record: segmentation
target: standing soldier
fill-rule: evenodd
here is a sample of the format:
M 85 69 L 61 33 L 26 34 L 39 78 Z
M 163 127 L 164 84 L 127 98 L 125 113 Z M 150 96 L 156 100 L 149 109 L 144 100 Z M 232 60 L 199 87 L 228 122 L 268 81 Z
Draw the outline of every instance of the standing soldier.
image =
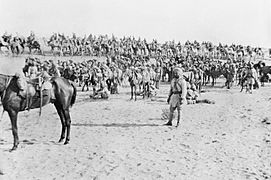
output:
M 178 67 L 173 70 L 173 78 L 171 82 L 169 95 L 167 101 L 170 105 L 169 121 L 164 125 L 171 126 L 172 126 L 173 114 L 175 110 L 176 108 L 178 113 L 177 125 L 178 127 L 179 123 L 181 114 L 181 105 L 186 104 L 187 86 L 186 82 L 183 77 L 183 73 L 182 69 Z
M 155 80 L 155 88 L 158 89 L 159 89 L 160 85 L 161 78 L 162 74 L 162 69 L 159 62 L 157 62 L 157 66 L 155 70 L 156 75 Z
M 33 59 L 32 62 L 29 63 L 28 74 L 29 78 L 31 79 L 32 77 L 32 79 L 37 77 L 38 71 L 37 65 L 35 61 Z
M 256 75 L 256 71 L 252 66 L 251 62 L 250 61 L 247 65 L 247 69 L 245 73 L 245 77 L 249 87 L 248 88 L 250 94 L 252 94 L 253 84 L 254 86 L 255 80 L 255 76 L 258 76 Z
M 53 76 L 54 77 L 60 77 L 61 76 L 60 72 L 56 63 L 52 61 L 51 64 L 52 62 L 51 67 L 49 70 L 49 75 Z

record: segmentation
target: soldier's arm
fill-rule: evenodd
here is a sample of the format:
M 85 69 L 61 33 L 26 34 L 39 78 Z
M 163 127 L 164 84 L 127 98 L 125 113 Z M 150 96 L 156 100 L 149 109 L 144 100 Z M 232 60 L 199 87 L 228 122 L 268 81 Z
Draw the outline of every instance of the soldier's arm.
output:
M 168 94 L 169 97 L 173 94 L 172 87 L 170 87 L 169 96 Z
M 184 99 L 186 98 L 187 92 L 187 84 L 185 80 L 183 80 L 181 86 L 182 90 L 181 99 L 185 100 Z
M 172 87 L 170 84 L 170 89 L 167 101 L 167 103 L 169 103 L 171 95 L 173 94 Z

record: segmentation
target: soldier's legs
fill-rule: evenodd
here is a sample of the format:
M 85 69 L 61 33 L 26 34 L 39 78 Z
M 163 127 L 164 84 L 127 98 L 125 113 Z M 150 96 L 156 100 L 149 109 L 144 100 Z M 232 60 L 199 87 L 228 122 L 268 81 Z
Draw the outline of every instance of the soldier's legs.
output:
M 179 125 L 179 124 L 181 117 L 182 113 L 180 105 L 178 108 L 177 106 L 177 115 L 178 113 L 177 118 L 177 123 L 176 127 L 180 126 Z
M 174 107 L 170 106 L 169 119 L 167 123 L 164 125 L 172 126 L 173 115 L 175 110 L 177 107 Z
M 155 85 L 156 89 L 159 89 L 160 85 L 160 80 L 159 80 L 157 81 L 156 81 Z

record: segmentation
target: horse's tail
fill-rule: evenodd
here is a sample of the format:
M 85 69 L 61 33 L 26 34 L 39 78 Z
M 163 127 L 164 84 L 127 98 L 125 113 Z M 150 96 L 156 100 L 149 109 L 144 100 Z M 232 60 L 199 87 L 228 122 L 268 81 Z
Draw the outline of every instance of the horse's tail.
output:
M 77 93 L 77 90 L 74 84 L 72 82 L 71 84 L 73 88 L 73 93 L 70 106 L 72 107 L 75 102 Z

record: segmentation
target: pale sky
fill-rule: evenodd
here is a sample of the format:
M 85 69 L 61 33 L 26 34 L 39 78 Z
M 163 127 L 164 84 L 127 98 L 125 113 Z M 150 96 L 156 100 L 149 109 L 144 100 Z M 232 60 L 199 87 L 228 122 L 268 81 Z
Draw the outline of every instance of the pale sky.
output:
M 271 48 L 271 0 L 166 0 L 0 0 L 0 35 L 6 31 L 14 34 L 17 32 L 23 35 L 28 35 L 32 29 L 39 36 L 48 36 L 55 32 L 63 33 L 70 35 L 74 32 L 81 36 L 91 33 L 95 35 L 103 34 L 113 34 L 118 37 L 127 36 L 132 36 L 144 38 L 150 40 L 154 38 L 161 42 L 169 40 L 181 41 L 183 43 L 187 40 L 210 41 L 216 43 L 220 42 L 225 43 L 240 43 L 244 45 L 250 45 Z

